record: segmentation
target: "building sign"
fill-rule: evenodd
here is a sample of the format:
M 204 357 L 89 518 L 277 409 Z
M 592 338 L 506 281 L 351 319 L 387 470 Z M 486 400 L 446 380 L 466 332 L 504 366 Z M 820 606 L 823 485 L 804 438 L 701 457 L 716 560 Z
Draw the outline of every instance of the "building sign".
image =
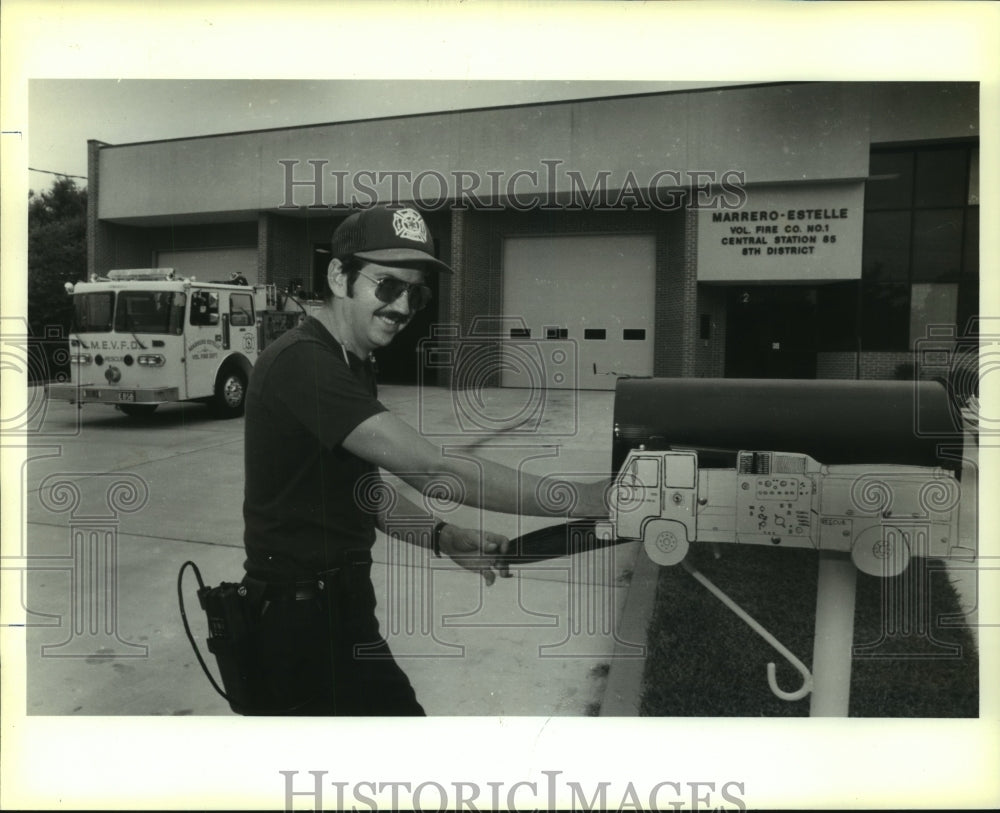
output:
M 864 183 L 841 183 L 788 187 L 747 188 L 747 202 L 739 209 L 700 210 L 698 224 L 698 280 L 723 282 L 822 281 L 857 279 L 861 277 L 861 259 L 864 193 Z

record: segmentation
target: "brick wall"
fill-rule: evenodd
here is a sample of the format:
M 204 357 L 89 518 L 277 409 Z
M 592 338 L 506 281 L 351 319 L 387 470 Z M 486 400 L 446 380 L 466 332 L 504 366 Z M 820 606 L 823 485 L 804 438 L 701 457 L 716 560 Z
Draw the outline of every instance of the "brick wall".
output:
M 857 375 L 857 354 L 853 352 L 818 352 L 817 357 L 816 379 L 855 379 Z
M 147 230 L 135 227 L 102 223 L 97 226 L 101 233 L 100 250 L 95 256 L 96 273 L 103 274 L 114 268 L 147 268 L 153 266 L 153 249 Z
M 101 223 L 98 218 L 100 180 L 99 165 L 99 151 L 104 142 L 91 139 L 88 143 L 88 196 L 87 219 L 87 277 L 107 271 L 107 248 L 110 236 L 107 224 Z
M 696 258 L 697 220 L 695 211 L 684 210 L 680 212 L 657 213 L 662 226 L 657 230 L 657 264 L 655 294 L 656 346 L 654 352 L 654 376 L 661 377 L 695 376 L 697 368 L 699 352 L 697 335 L 698 315 L 697 263 Z
M 439 322 L 458 326 L 456 345 L 471 334 L 475 316 L 499 313 L 502 294 L 502 276 L 499 268 L 492 264 L 491 243 L 498 238 L 490 213 L 452 210 L 448 245 L 450 264 L 457 272 L 454 276 L 443 279 L 440 294 L 443 303 L 439 311 Z M 480 340 L 476 341 L 477 368 L 480 372 L 493 369 L 479 385 L 498 386 L 499 382 L 500 351 L 498 342 Z M 466 386 L 466 382 L 453 381 L 449 368 L 436 369 L 438 384 Z
M 901 375 L 899 368 L 903 365 L 912 365 L 914 358 L 913 353 L 904 351 L 902 352 L 865 352 L 861 353 L 860 378 L 865 379 L 877 379 L 890 380 L 902 377 L 906 378 L 911 377 L 913 372 Z
M 258 279 L 263 282 L 274 283 L 280 291 L 285 291 L 293 280 L 298 280 L 307 292 L 313 291 L 314 286 L 319 284 L 313 277 L 313 242 L 329 242 L 330 232 L 329 221 L 321 228 L 317 222 L 265 213 L 258 216 L 257 230 L 258 260 Z M 325 233 L 325 239 L 320 238 Z
M 886 380 L 909 379 L 915 375 L 913 367 L 914 354 L 906 351 L 894 352 L 862 352 L 859 366 L 856 361 L 856 353 L 844 351 L 842 352 L 820 352 L 817 356 L 817 379 L 851 379 Z

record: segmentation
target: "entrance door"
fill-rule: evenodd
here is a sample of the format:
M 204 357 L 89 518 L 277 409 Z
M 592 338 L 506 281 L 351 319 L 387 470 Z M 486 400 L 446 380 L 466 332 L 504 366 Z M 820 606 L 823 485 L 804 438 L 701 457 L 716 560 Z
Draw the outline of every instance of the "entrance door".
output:
M 725 376 L 733 378 L 816 378 L 817 293 L 813 286 L 747 286 L 731 288 L 727 299 Z

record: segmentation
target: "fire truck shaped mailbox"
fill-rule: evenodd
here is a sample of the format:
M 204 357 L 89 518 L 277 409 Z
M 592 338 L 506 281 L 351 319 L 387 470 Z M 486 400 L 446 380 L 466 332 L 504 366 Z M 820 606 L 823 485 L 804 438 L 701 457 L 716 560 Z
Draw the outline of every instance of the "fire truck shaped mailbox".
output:
M 848 716 L 857 571 L 886 578 L 902 573 L 912 556 L 968 561 L 976 560 L 975 491 L 967 495 L 964 513 L 959 474 L 965 466 L 966 431 L 946 389 L 936 381 L 780 380 L 668 378 L 658 379 L 622 379 L 616 384 L 609 519 L 594 523 L 595 545 L 641 540 L 652 563 L 681 566 L 783 656 L 802 676 L 801 688 L 786 692 L 777 683 L 774 663 L 768 663 L 768 684 L 775 695 L 790 702 L 810 695 L 810 716 Z M 808 549 L 818 551 L 816 617 L 811 670 L 684 558 L 693 542 L 712 543 L 721 553 L 725 543 Z M 972 527 L 960 528 L 960 516 L 972 521 Z
M 604 540 L 642 540 L 646 552 L 657 565 L 677 565 L 683 560 L 692 542 L 752 544 L 849 553 L 856 567 L 865 574 L 886 577 L 901 574 L 912 556 L 973 560 L 976 552 L 961 545 L 959 535 L 960 486 L 953 473 L 942 468 L 901 465 L 824 465 L 805 454 L 767 451 L 739 451 L 736 468 L 698 468 L 698 453 L 685 451 L 647 451 L 641 447 L 628 453 L 612 489 L 610 522 L 597 524 L 596 535 Z
M 200 401 L 210 404 L 220 418 L 242 415 L 249 373 L 260 351 L 272 340 L 297 323 L 306 309 L 282 310 L 274 285 L 261 286 L 216 282 L 200 282 L 193 278 L 177 277 L 173 269 L 124 269 L 109 271 L 107 276 L 66 286 L 73 299 L 73 322 L 69 337 L 71 378 L 69 383 L 48 385 L 48 397 L 79 404 L 94 403 L 114 405 L 129 416 L 151 414 L 161 402 Z

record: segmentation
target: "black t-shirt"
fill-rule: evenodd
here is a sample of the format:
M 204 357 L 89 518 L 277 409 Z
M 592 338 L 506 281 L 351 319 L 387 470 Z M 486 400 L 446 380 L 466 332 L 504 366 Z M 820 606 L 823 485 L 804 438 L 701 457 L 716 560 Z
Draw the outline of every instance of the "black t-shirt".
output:
M 379 468 L 342 449 L 341 442 L 359 423 L 387 409 L 378 401 L 373 365 L 347 353 L 319 321 L 309 316 L 300 326 L 286 332 L 262 352 L 250 376 L 245 409 L 245 457 L 244 542 L 247 554 L 246 571 L 259 578 L 305 578 L 338 565 L 339 553 L 346 549 L 369 549 L 375 540 L 375 515 L 372 508 Z

